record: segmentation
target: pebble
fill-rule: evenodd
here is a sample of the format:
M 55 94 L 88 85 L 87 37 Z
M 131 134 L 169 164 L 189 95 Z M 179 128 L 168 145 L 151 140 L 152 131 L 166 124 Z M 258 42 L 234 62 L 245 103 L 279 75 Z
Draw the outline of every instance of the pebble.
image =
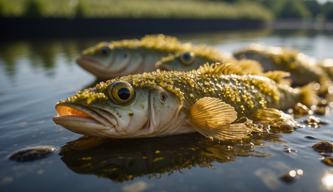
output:
M 56 148 L 52 146 L 43 145 L 41 146 L 37 146 L 24 148 L 14 152 L 9 156 L 9 159 L 14 161 L 21 162 L 27 162 L 41 159 L 45 158 L 50 155 L 56 151 Z
M 322 142 L 319 142 L 313 145 L 312 148 L 316 151 L 322 153 L 332 153 L 333 151 L 333 144 L 329 142 L 324 141 L 320 141 Z
M 322 159 L 322 162 L 326 165 L 333 167 L 333 157 L 324 157 L 326 158 Z
M 300 177 L 301 176 L 303 176 L 303 171 L 304 170 L 300 169 L 293 170 L 295 169 L 291 170 L 287 173 L 281 176 L 280 179 L 282 181 L 286 183 L 292 183 L 296 181 L 296 179 Z
M 303 116 L 308 115 L 312 113 L 310 109 L 306 106 L 300 103 L 297 103 L 293 109 L 293 111 L 292 109 L 294 115 L 297 116 Z
M 323 107 L 315 106 L 313 109 L 314 114 L 318 115 L 322 115 L 323 116 L 328 114 L 330 110 L 330 108 L 328 107 Z
M 310 116 L 303 122 L 310 126 L 316 128 L 320 127 L 320 125 L 324 125 L 328 124 L 327 122 L 323 121 L 319 118 L 314 116 Z

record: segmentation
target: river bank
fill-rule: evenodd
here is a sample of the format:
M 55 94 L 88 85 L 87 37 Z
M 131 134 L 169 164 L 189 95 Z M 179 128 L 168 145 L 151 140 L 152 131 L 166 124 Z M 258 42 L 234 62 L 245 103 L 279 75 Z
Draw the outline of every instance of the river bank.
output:
M 264 21 L 252 19 L 240 19 L 236 20 L 226 19 L 219 19 L 181 18 L 114 18 L 110 19 L 102 18 L 49 18 L 0 18 L 0 39 L 34 38 L 76 37 L 84 37 L 133 36 L 156 33 L 173 34 L 195 33 L 212 32 L 216 32 L 230 30 L 243 30 L 260 29 L 266 27 L 266 23 Z

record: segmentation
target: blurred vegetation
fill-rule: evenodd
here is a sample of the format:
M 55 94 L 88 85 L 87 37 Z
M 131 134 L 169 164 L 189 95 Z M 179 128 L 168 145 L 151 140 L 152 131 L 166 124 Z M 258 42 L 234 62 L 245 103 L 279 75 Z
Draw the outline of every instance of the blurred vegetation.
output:
M 247 18 L 259 19 L 266 20 L 271 19 L 272 15 L 268 10 L 258 3 L 254 2 L 239 2 L 231 4 L 227 2 L 200 0 L 184 0 L 180 1 L 176 0 L 100 0 L 59 0 L 55 1 L 51 0 L 0 0 L 0 15 L 4 16 L 13 17 L 25 16 L 28 17 L 107 17 L 121 17 L 140 18 L 144 17 L 157 18 L 226 18 L 230 19 Z
M 317 0 L 97 0 L 40 0 L 0 0 L 0 15 L 7 17 L 100 17 L 118 17 L 141 18 L 145 17 L 152 18 L 225 18 L 230 19 L 249 18 L 267 20 L 274 19 L 320 19 L 333 20 L 333 2 L 328 1 L 320 4 Z

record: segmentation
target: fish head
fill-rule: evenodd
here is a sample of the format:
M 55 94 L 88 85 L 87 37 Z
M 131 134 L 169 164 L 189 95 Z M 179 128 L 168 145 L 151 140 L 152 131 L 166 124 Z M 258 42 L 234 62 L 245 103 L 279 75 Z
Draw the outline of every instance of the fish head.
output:
M 146 87 L 142 83 L 141 86 L 130 81 L 118 80 L 103 82 L 97 85 L 93 88 L 87 89 L 80 91 L 75 95 L 61 101 L 56 104 L 56 109 L 57 115 L 53 118 L 54 122 L 74 132 L 85 135 L 115 138 L 128 138 L 147 137 L 160 136 L 165 129 L 169 129 L 171 124 L 180 119 L 179 113 L 181 109 L 181 102 L 174 94 L 159 86 L 154 86 Z
M 197 69 L 202 65 L 210 61 L 207 59 L 196 55 L 192 52 L 188 51 L 185 52 L 184 52 L 168 56 L 163 58 L 159 61 L 156 64 L 156 68 L 161 69 L 159 70 L 174 71 L 189 71 Z
M 123 46 L 116 46 L 116 47 L 111 44 L 106 42 L 102 42 L 93 47 L 84 50 L 77 60 L 77 63 L 83 68 L 97 77 L 101 79 L 109 79 L 121 75 L 125 73 L 132 73 L 132 71 L 127 71 L 129 70 L 138 68 L 143 62 L 143 53 L 137 48 L 132 48 Z

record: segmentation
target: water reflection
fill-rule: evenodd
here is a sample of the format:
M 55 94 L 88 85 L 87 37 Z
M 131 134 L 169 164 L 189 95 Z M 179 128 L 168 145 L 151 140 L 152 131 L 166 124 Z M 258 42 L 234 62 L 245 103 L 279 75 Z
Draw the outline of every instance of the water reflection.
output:
M 17 67 L 22 60 L 26 61 L 30 64 L 30 68 L 34 69 L 41 69 L 44 71 L 46 71 L 49 76 L 53 76 L 52 70 L 56 68 L 56 65 L 64 61 L 67 64 L 71 65 L 75 63 L 75 60 L 78 55 L 83 49 L 92 45 L 94 41 L 86 41 L 80 42 L 73 40 L 67 41 L 61 42 L 63 41 L 54 40 L 52 41 L 49 40 L 45 41 L 30 41 L 8 42 L 4 42 L 0 44 L 0 64 L 4 65 L 4 69 L 7 75 L 12 78 L 15 77 L 16 71 L 18 70 Z
M 327 190 L 333 190 L 333 173 L 329 172 L 325 173 L 321 180 L 322 183 Z
M 41 69 L 47 72 L 47 75 L 52 77 L 53 71 L 57 66 L 58 64 L 63 63 L 70 65 L 74 64 L 77 57 L 82 50 L 95 44 L 98 42 L 108 40 L 112 40 L 112 38 L 108 39 L 70 40 L 61 41 L 59 40 L 43 40 L 7 42 L 2 42 L 0 45 L 0 65 L 3 65 L 7 75 L 13 78 L 18 70 L 17 66 L 20 60 L 24 60 L 27 61 L 32 69 Z M 301 43 L 301 47 L 295 46 L 299 48 L 303 51 L 307 51 L 307 47 L 311 47 L 313 41 L 306 41 L 305 38 L 315 36 L 316 41 L 320 41 L 320 38 L 321 34 L 302 30 L 296 31 L 280 31 L 260 30 L 256 31 L 237 33 L 233 32 L 225 33 L 207 34 L 180 36 L 179 38 L 183 41 L 191 41 L 195 43 L 203 43 L 215 45 L 219 44 L 222 42 L 229 41 L 235 39 L 239 42 L 239 39 L 246 39 L 244 46 L 254 41 L 259 37 L 264 41 L 269 41 L 266 43 L 275 44 L 277 42 L 272 42 L 268 39 L 265 40 L 265 37 L 271 37 L 275 36 L 279 37 L 283 36 L 286 42 L 282 44 L 289 46 L 290 42 L 298 43 Z M 295 40 L 288 39 L 288 37 L 300 37 L 299 42 Z M 325 33 L 326 37 L 330 37 L 333 33 Z M 242 44 L 237 43 L 235 48 L 239 48 Z M 227 52 L 232 50 L 225 49 Z
M 207 139 L 198 134 L 189 134 L 159 138 L 124 140 L 107 140 L 95 138 L 85 137 L 79 139 L 68 143 L 62 147 L 60 154 L 64 163 L 73 171 L 80 174 L 93 174 L 97 176 L 111 179 L 120 182 L 130 180 L 134 178 L 146 175 L 153 176 L 160 176 L 164 173 L 172 173 L 184 169 L 188 169 L 192 167 L 210 167 L 213 162 L 223 163 L 233 161 L 239 156 L 253 156 L 264 157 L 268 155 L 262 152 L 256 151 L 254 145 L 260 145 L 263 141 L 260 137 L 255 137 L 251 140 L 240 143 L 217 143 Z M 278 138 L 275 134 L 268 137 L 273 141 L 278 141 Z M 267 139 L 267 135 L 264 137 Z

